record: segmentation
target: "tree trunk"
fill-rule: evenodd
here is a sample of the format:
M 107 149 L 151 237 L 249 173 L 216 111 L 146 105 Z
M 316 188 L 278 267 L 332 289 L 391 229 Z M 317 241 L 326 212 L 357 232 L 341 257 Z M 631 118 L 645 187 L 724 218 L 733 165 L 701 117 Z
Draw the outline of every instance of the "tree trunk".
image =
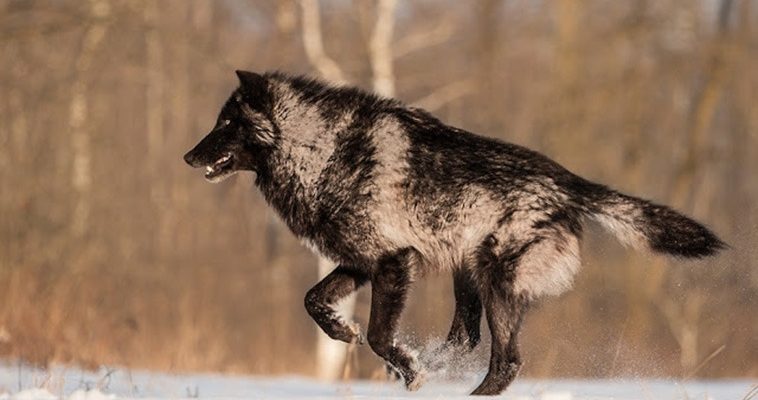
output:
M 379 0 L 377 6 L 377 15 L 376 22 L 371 37 L 369 45 L 370 60 L 372 69 L 373 87 L 374 91 L 381 95 L 389 97 L 394 97 L 395 93 L 395 78 L 393 68 L 393 63 L 392 42 L 395 17 L 396 0 Z
M 71 145 L 73 157 L 72 178 L 72 185 L 76 193 L 76 197 L 72 220 L 72 231 L 75 237 L 81 237 L 86 233 L 89 227 L 90 203 L 90 195 L 92 183 L 91 166 L 92 161 L 91 146 L 91 133 L 87 125 L 89 116 L 88 81 L 93 59 L 106 34 L 107 29 L 106 20 L 110 15 L 111 10 L 109 0 L 90 0 L 90 19 L 89 24 L 85 31 L 81 50 L 76 61 L 75 81 L 71 90 L 72 95 L 69 107 L 69 127 L 71 131 Z

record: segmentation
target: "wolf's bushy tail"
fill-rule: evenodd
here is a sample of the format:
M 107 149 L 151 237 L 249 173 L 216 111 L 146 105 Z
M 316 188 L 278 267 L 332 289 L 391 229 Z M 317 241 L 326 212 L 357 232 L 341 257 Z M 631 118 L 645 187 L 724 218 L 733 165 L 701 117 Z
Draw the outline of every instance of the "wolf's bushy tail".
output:
M 597 195 L 593 200 L 589 213 L 591 217 L 617 236 L 619 240 L 626 244 L 639 248 L 648 248 L 658 252 L 678 257 L 691 258 L 700 258 L 714 254 L 718 251 L 727 247 L 716 235 L 703 225 L 679 213 L 668 207 L 606 189 Z

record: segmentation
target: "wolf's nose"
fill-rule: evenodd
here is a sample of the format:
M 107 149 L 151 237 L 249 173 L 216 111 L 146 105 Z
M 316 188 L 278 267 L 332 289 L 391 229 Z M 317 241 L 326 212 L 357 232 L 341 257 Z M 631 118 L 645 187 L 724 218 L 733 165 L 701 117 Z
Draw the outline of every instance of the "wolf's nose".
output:
M 194 167 L 193 162 L 194 162 L 194 158 L 192 155 L 192 151 L 191 151 L 187 153 L 186 153 L 183 158 L 186 163 L 191 166 Z

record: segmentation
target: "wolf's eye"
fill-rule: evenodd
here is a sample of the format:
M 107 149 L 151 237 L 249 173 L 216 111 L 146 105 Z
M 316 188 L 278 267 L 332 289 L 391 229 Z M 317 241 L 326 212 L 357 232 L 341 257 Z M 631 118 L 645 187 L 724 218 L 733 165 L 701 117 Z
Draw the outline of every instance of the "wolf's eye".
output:
M 225 121 L 224 119 L 222 123 L 224 126 L 228 126 L 229 125 L 231 121 L 227 119 Z

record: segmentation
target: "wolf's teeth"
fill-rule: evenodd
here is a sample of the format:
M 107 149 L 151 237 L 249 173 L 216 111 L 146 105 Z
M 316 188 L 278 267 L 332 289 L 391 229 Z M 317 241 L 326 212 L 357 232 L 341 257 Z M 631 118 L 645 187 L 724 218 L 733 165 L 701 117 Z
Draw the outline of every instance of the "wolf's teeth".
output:
M 206 169 L 206 173 L 211 173 L 213 170 L 214 169 L 210 166 L 207 166 Z

